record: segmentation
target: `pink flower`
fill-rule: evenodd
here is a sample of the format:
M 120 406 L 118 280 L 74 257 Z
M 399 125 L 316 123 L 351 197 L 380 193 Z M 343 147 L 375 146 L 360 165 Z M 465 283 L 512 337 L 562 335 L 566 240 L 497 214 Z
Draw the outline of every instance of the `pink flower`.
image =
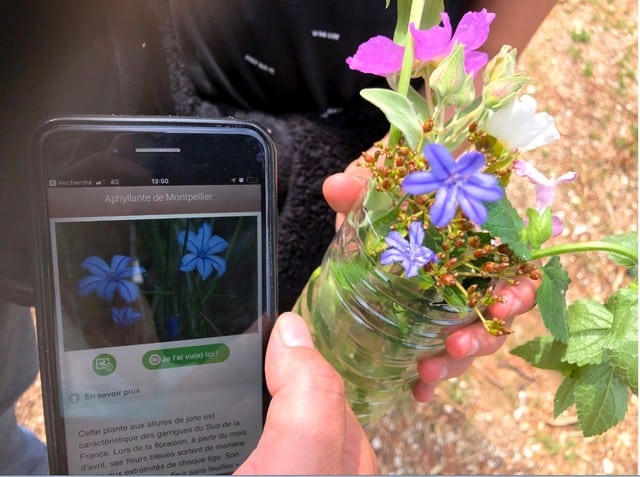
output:
M 388 76 L 400 71 L 402 63 L 404 48 L 385 36 L 378 35 L 361 44 L 354 56 L 347 58 L 346 61 L 350 69 L 381 76 Z
M 424 62 L 441 60 L 451 52 L 456 43 L 461 43 L 465 46 L 464 50 L 465 56 L 465 70 L 467 74 L 475 73 L 487 63 L 488 57 L 487 53 L 475 51 L 482 46 L 489 36 L 489 26 L 495 17 L 495 13 L 489 13 L 485 8 L 478 12 L 467 12 L 462 18 L 453 36 L 449 18 L 446 12 L 441 13 L 443 26 L 435 26 L 428 30 L 417 30 L 412 23 L 410 28 L 414 41 L 416 59 Z
M 435 26 L 427 30 L 416 29 L 414 25 L 410 24 L 410 30 L 414 43 L 414 58 L 420 62 L 440 61 L 450 53 L 456 43 L 464 43 L 465 63 L 465 72 L 474 74 L 487 63 L 488 57 L 487 53 L 475 51 L 483 45 L 489 35 L 489 26 L 495 17 L 495 13 L 489 13 L 485 8 L 478 12 L 467 12 L 462 18 L 453 36 L 449 15 L 445 12 L 441 13 L 443 26 Z M 354 56 L 347 58 L 346 62 L 351 69 L 382 76 L 387 76 L 400 72 L 404 48 L 385 36 L 376 36 L 361 44 Z
M 555 189 L 558 184 L 569 182 L 577 179 L 577 173 L 573 171 L 568 172 L 554 179 L 549 179 L 532 165 L 522 160 L 517 160 L 514 164 L 514 171 L 520 176 L 527 178 L 536 185 L 536 210 L 541 214 L 547 207 L 551 207 L 555 196 Z M 562 232 L 563 224 L 559 217 L 553 214 L 553 236 L 557 236 Z

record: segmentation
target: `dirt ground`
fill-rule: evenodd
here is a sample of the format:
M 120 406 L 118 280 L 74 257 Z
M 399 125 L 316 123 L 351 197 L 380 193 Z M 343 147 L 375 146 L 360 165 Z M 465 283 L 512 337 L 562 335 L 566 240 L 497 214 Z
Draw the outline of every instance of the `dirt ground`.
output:
M 545 332 L 535 310 L 518 319 L 514 327 L 515 333 L 497 354 L 477 360 L 466 375 L 441 384 L 432 403 L 417 405 L 410 401 L 400 403 L 376 425 L 366 428 L 378 456 L 382 474 L 638 474 L 638 399 L 631 395 L 626 417 L 617 427 L 598 437 L 583 438 L 576 425 L 575 408 L 570 409 L 554 421 L 552 414 L 554 393 L 560 381 L 559 375 L 531 367 L 519 358 L 509 354 L 509 349 Z M 562 139 L 530 157 L 541 170 L 560 174 L 570 170 L 578 171 L 578 181 L 561 187 L 556 197 L 556 208 L 565 224 L 565 232 L 557 240 L 590 240 L 615 233 L 637 230 L 638 209 L 637 144 L 637 2 L 632 0 L 560 0 L 521 57 L 520 67 L 533 81 L 527 92 L 534 94 L 541 108 L 553 115 Z M 567 299 L 572 301 L 582 296 L 604 299 L 626 279 L 624 272 L 611 265 L 603 255 L 586 254 L 562 259 L 573 280 Z M 19 420 L 44 438 L 44 431 L 39 383 L 37 381 L 17 406 Z M 516 200 L 520 206 L 533 206 L 533 191 L 523 182 L 514 186 L 521 196 Z

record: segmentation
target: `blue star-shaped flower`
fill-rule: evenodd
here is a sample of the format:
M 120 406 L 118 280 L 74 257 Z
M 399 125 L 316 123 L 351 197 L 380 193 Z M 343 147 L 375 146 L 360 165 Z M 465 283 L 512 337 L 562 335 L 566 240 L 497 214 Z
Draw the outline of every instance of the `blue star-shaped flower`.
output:
M 196 234 L 190 231 L 181 231 L 178 235 L 178 241 L 181 246 L 185 243 L 185 233 L 186 235 L 186 248 L 189 252 L 182 257 L 180 265 L 180 271 L 187 272 L 197 269 L 203 280 L 207 279 L 215 269 L 219 277 L 226 271 L 226 264 L 225 260 L 215 255 L 225 250 L 228 246 L 228 242 L 216 235 L 212 235 L 212 229 L 210 223 L 203 223 Z
M 140 294 L 137 285 L 127 279 L 134 275 L 145 271 L 140 267 L 130 267 L 131 257 L 120 255 L 113 255 L 110 266 L 101 258 L 97 256 L 91 256 L 87 258 L 82 262 L 81 266 L 90 272 L 90 275 L 81 279 L 78 284 L 78 295 L 85 296 L 95 292 L 101 298 L 107 301 L 112 301 L 116 290 L 126 303 L 130 303 L 136 300 Z
M 430 262 L 437 261 L 435 253 L 430 249 L 422 245 L 425 234 L 422 223 L 418 221 L 411 223 L 409 227 L 409 239 L 408 241 L 395 231 L 391 231 L 384 240 L 390 247 L 381 254 L 380 263 L 384 265 L 399 261 L 404 268 L 406 277 L 409 278 L 417 275 L 419 268 Z
M 479 172 L 485 163 L 485 158 L 482 153 L 475 151 L 465 153 L 456 161 L 447 148 L 439 144 L 427 144 L 424 149 L 424 154 L 430 166 L 430 171 L 420 171 L 409 174 L 403 181 L 402 186 L 407 193 L 414 194 L 425 194 L 436 191 L 435 201 L 430 210 L 431 220 L 433 224 L 439 227 L 444 227 L 452 221 L 459 206 L 468 218 L 477 225 L 481 225 L 487 219 L 487 212 L 484 202 L 498 201 L 503 195 L 503 190 L 499 184 L 497 178 L 493 175 Z
M 123 327 L 127 327 L 137 321 L 142 317 L 142 313 L 133 309 L 129 307 L 123 308 L 112 308 L 111 313 L 112 319 L 116 325 Z

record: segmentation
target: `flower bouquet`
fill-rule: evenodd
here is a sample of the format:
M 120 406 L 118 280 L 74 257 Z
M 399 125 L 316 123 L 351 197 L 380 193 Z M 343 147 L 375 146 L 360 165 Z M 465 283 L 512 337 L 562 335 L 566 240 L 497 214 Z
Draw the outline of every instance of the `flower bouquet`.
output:
M 371 178 L 360 202 L 350 213 L 328 249 L 320 267 L 311 276 L 294 309 L 306 318 L 319 350 L 344 378 L 347 398 L 362 423 L 374 421 L 411 387 L 417 377 L 416 360 L 443 351 L 446 337 L 452 331 L 480 319 L 488 333 L 497 336 L 511 333 L 504 322 L 488 316 L 487 307 L 504 299 L 495 291 L 497 282 L 515 283 L 526 278 L 539 282 L 535 299 L 548 333 L 511 351 L 535 366 L 560 372 L 565 376 L 554 399 L 556 416 L 575 403 L 583 435 L 601 434 L 624 417 L 629 390 L 637 395 L 637 232 L 604 238 L 600 241 L 547 245 L 562 229 L 562 223 L 551 209 L 556 185 L 576 179 L 572 171 L 549 179 L 523 158 L 528 151 L 559 139 L 552 117 L 537 110 L 534 98 L 520 93 L 527 80 L 515 71 L 516 51 L 507 45 L 493 58 L 478 50 L 487 38 L 494 15 L 484 10 L 465 14 L 454 33 L 441 1 L 399 0 L 398 20 L 393 40 L 379 35 L 362 44 L 347 62 L 351 69 L 385 77 L 391 88 L 365 89 L 360 95 L 381 109 L 391 124 L 388 141 L 363 154 L 362 166 L 371 170 Z M 583 251 L 607 252 L 613 261 L 628 269 L 630 285 L 615 292 L 604 304 L 585 298 L 567 306 L 565 296 L 570 280 L 558 256 Z M 528 178 L 537 186 L 536 203 L 522 218 L 508 199 L 508 186 L 513 174 Z

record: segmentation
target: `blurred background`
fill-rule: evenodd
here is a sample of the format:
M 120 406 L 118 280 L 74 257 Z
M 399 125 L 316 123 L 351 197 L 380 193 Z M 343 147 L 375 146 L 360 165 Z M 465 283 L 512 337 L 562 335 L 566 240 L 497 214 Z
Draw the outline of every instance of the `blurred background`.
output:
M 432 402 L 420 406 L 409 400 L 399 403 L 377 424 L 366 429 L 379 459 L 382 474 L 638 474 L 638 423 L 637 396 L 631 396 L 625 420 L 601 436 L 584 438 L 578 428 L 574 407 L 553 420 L 553 397 L 561 380 L 558 374 L 533 368 L 519 358 L 509 354 L 509 350 L 545 332 L 536 310 L 519 318 L 505 346 L 494 355 L 477 360 L 468 373 L 440 385 Z M 558 189 L 554 208 L 565 224 L 565 231 L 555 241 L 592 240 L 611 234 L 638 230 L 638 131 L 637 126 L 638 6 L 635 0 L 560 0 L 521 56 L 519 67 L 532 81 L 526 91 L 534 95 L 540 108 L 553 115 L 562 139 L 528 156 L 542 172 L 560 174 L 574 169 L 579 179 Z M 585 254 L 562 258 L 572 281 L 567 297 L 569 303 L 584 295 L 603 300 L 628 279 L 623 271 L 612 265 L 603 254 Z M 17 405 L 18 420 L 44 438 L 40 384 L 38 380 Z M 514 183 L 511 192 L 521 210 L 534 205 L 534 191 L 526 181 Z

